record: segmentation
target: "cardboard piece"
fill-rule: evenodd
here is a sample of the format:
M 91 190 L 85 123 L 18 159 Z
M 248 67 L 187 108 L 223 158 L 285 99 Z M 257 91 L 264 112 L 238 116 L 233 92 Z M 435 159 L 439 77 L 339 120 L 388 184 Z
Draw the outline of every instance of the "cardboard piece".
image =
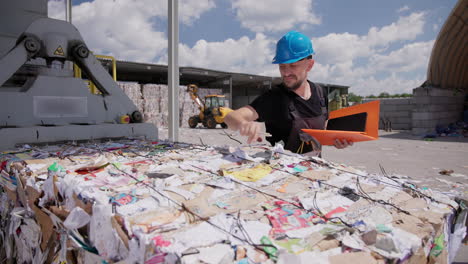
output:
M 17 174 L 15 171 L 16 182 L 17 180 L 17 185 L 16 192 L 18 193 L 18 197 L 23 206 L 27 208 L 28 206 L 28 202 L 24 187 L 23 180 L 19 172 Z
M 41 229 L 42 233 L 41 250 L 44 251 L 47 247 L 48 242 L 54 232 L 54 227 L 53 223 L 48 215 L 42 211 L 39 207 L 37 207 L 35 203 L 41 195 L 37 190 L 30 186 L 26 186 L 26 191 L 28 199 L 28 204 L 30 208 L 34 211 L 36 220 Z
M 319 232 L 315 232 L 313 233 L 307 237 L 306 242 L 307 240 L 308 245 L 312 248 L 316 245 L 321 241 L 327 237 Z
M 313 180 L 319 180 L 326 181 L 330 179 L 330 178 L 334 176 L 334 174 L 329 171 L 324 171 L 326 170 L 321 171 L 313 170 L 310 170 L 300 173 L 301 178 L 302 177 L 304 177 Z
M 377 264 L 377 260 L 369 253 L 365 252 L 351 252 L 353 253 L 338 254 L 340 255 L 330 256 L 329 259 L 329 263 L 332 264 L 350 263 L 371 264 Z
M 116 231 L 118 235 L 124 244 L 127 249 L 129 249 L 129 238 L 122 228 L 122 226 L 120 225 L 118 220 L 119 216 L 114 216 L 112 217 L 111 218 L 111 223 L 113 227 Z
M 229 199 L 225 200 L 219 200 L 210 202 L 210 198 L 212 194 L 215 189 L 207 186 L 195 199 L 184 201 L 183 202 L 184 207 L 190 211 L 205 219 L 220 213 L 232 213 L 236 212 L 240 210 L 247 210 L 267 200 L 266 196 L 253 192 L 249 191 L 239 192 L 233 192 Z M 215 204 L 218 201 L 222 202 L 228 205 L 227 207 L 221 208 Z M 192 219 L 193 217 L 188 218 Z
M 87 213 L 90 215 L 92 215 L 92 203 L 86 203 L 79 199 L 77 195 L 74 192 L 73 194 L 73 198 L 75 202 L 76 205 L 80 207 Z
M 321 250 L 319 251 L 324 251 L 335 248 L 340 246 L 340 242 L 332 237 L 327 237 L 326 239 L 322 239 L 321 241 L 316 244 L 316 247 Z M 354 262 L 357 263 L 359 262 Z
M 204 219 L 208 219 L 210 217 L 222 212 L 218 207 L 210 205 L 207 201 L 215 189 L 211 187 L 206 187 L 199 195 L 199 196 L 194 199 L 187 201 L 186 200 L 183 204 L 184 208 L 186 208 L 191 212 L 193 212 Z M 195 217 L 194 221 L 199 221 Z
M 412 264 L 427 263 L 427 258 L 424 252 L 424 250 L 421 246 L 421 248 L 419 248 L 417 252 L 416 252 L 409 258 L 408 263 L 408 264 Z
M 68 216 L 70 212 L 69 211 L 62 208 L 63 207 L 54 206 L 50 206 L 49 209 L 51 212 L 59 218 L 61 219 L 59 220 L 65 221 L 65 220 Z
M 5 188 L 2 189 L 5 190 L 6 193 L 9 200 L 13 201 L 13 203 L 16 207 L 18 201 L 18 197 L 16 191 L 15 189 L 15 191 L 11 190 L 10 189 L 5 187 Z
M 53 223 L 49 216 L 41 210 L 36 206 L 32 206 L 32 210 L 34 211 L 36 219 L 38 223 L 41 228 L 42 233 L 41 250 L 44 251 L 47 247 L 48 241 L 53 237 L 55 232 Z
M 432 236 L 434 232 L 434 227 L 429 223 L 421 221 L 418 217 L 413 216 L 402 213 L 392 213 L 393 218 L 392 225 L 397 228 L 399 228 L 403 230 L 413 234 L 422 239 Z
M 361 182 L 360 186 L 364 192 L 368 194 L 371 193 L 377 193 L 383 190 L 386 187 L 383 185 L 372 185 L 362 184 Z

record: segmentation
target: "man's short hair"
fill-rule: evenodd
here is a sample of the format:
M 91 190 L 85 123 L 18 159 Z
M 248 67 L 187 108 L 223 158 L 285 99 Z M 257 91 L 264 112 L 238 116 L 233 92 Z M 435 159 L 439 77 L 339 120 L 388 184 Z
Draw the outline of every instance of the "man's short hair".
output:
M 300 61 L 308 59 L 312 59 L 313 58 L 312 55 L 310 55 L 306 57 L 298 61 Z

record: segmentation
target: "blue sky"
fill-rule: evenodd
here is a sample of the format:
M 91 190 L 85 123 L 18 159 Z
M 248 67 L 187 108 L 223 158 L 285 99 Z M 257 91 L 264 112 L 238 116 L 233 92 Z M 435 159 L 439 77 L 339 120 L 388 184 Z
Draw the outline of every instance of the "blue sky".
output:
M 410 92 L 424 82 L 428 63 L 433 44 L 442 26 L 457 0 L 418 0 L 410 1 L 394 0 L 390 1 L 376 0 L 231 0 L 179 0 L 180 28 L 180 66 L 192 66 L 227 71 L 275 76 L 279 76 L 277 66 L 271 64 L 276 41 L 289 30 L 298 30 L 311 37 L 316 53 L 316 63 L 309 75 L 309 80 L 351 86 L 350 91 L 362 95 L 378 94 L 382 92 L 398 93 Z M 80 31 L 87 44 L 95 53 L 110 55 L 122 60 L 167 64 L 167 0 L 73 0 L 73 23 Z M 49 0 L 49 17 L 64 19 L 64 0 Z

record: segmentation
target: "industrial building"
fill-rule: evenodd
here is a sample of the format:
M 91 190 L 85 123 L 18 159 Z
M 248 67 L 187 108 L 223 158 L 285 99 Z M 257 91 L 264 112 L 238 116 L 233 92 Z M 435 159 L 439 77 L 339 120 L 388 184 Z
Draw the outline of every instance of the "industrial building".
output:
M 249 103 L 264 91 L 270 89 L 274 85 L 281 83 L 280 77 L 274 77 L 243 73 L 237 73 L 193 67 L 179 67 L 180 78 L 179 81 L 181 85 L 195 84 L 202 88 L 211 88 L 222 89 L 222 92 L 228 100 L 228 104 L 235 109 L 243 106 Z M 130 82 L 136 82 L 142 84 L 152 83 L 153 84 L 167 84 L 168 73 L 168 69 L 167 65 L 122 61 L 116 60 L 117 76 L 117 81 Z M 337 94 L 342 95 L 344 99 L 348 93 L 349 86 L 331 84 L 319 83 L 324 89 L 327 94 Z M 102 61 L 105 66 L 110 70 L 111 68 L 110 61 Z M 329 98 L 329 102 L 335 99 Z M 346 105 L 346 102 L 340 105 Z
M 461 120 L 468 124 L 468 59 L 468 28 L 466 24 L 468 20 L 468 8 L 467 1 L 462 0 L 457 3 L 441 29 L 433 47 L 427 71 L 427 79 L 421 86 L 413 89 L 413 98 L 381 99 L 380 120 L 391 121 L 393 129 L 404 129 L 411 130 L 414 135 L 422 135 L 435 132 L 436 127 L 447 126 Z

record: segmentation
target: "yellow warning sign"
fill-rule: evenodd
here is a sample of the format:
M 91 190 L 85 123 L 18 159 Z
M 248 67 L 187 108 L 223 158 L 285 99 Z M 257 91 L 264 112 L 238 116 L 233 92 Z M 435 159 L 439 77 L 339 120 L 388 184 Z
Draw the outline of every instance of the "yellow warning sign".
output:
M 59 45 L 55 51 L 54 50 L 54 55 L 64 56 L 65 55 L 62 47 L 60 46 Z

